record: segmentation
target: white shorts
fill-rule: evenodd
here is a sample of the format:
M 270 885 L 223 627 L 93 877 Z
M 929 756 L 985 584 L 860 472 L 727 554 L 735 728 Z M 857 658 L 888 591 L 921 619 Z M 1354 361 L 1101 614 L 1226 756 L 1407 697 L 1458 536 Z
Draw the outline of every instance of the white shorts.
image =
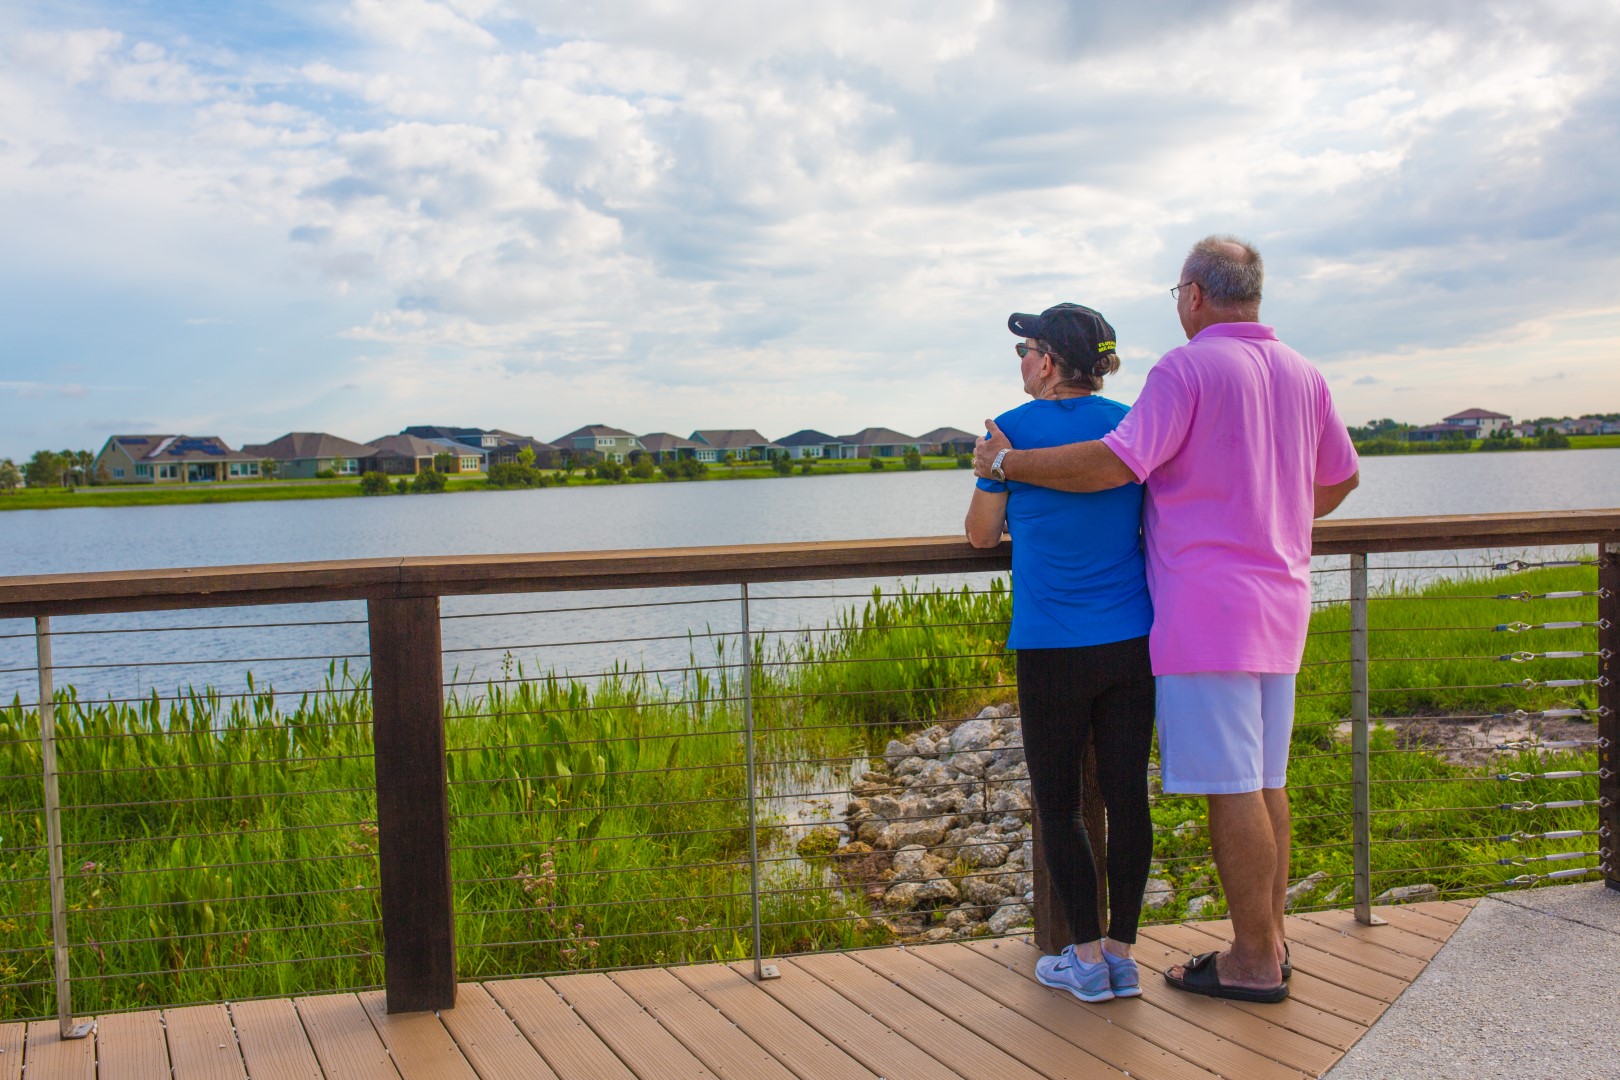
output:
M 1295 706 L 1295 675 L 1236 672 L 1207 672 L 1156 676 L 1156 712 L 1162 781 L 1165 792 L 1199 794 L 1229 794 L 1284 787 Z

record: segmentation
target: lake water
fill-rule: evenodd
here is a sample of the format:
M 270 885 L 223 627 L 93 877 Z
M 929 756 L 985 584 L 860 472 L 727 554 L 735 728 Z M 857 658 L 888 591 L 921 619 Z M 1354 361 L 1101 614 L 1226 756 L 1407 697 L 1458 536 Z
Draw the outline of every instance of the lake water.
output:
M 973 482 L 968 471 L 891 472 L 881 474 L 468 493 L 438 496 L 0 512 L 0 572 L 7 575 L 417 555 L 589 550 L 957 534 Z M 115 616 L 58 617 L 54 622 L 59 683 L 73 683 L 84 696 L 127 696 L 191 684 L 240 689 L 246 668 L 283 690 L 316 687 L 331 658 L 365 663 L 364 605 L 342 603 Z M 619 663 L 667 668 L 712 653 L 713 638 L 684 638 L 685 631 L 729 633 L 739 626 L 735 587 L 680 590 L 680 598 L 711 603 L 579 611 L 595 604 L 656 604 L 672 591 L 446 598 L 447 671 L 493 675 L 506 649 L 525 664 L 592 673 Z M 1362 483 L 1334 517 L 1372 517 L 1620 507 L 1620 449 L 1367 458 Z M 822 625 L 874 582 L 756 586 L 755 630 L 787 632 Z M 0 619 L 0 697 L 34 697 L 32 623 Z M 630 637 L 664 637 L 661 641 L 619 644 Z M 1426 562 L 1466 561 L 1449 554 Z

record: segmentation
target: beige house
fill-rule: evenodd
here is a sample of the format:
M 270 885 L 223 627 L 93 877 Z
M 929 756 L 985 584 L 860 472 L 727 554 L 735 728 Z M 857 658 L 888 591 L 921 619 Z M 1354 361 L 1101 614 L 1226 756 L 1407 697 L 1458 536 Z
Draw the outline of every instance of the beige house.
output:
M 725 455 L 730 454 L 733 460 L 763 460 L 785 453 L 786 448 L 765 438 L 762 434 L 753 429 L 703 429 L 692 432 L 690 439 L 699 445 L 694 453 L 697 460 L 711 462 L 725 460 Z
M 376 471 L 389 475 L 414 475 L 422 471 L 432 469 L 435 455 L 440 452 L 440 447 L 423 439 L 404 434 L 385 436 L 370 440 L 366 445 L 370 453 L 360 461 L 362 472 Z
M 181 435 L 116 435 L 110 437 L 96 458 L 94 470 L 105 473 L 111 483 L 142 484 L 180 484 L 211 483 L 260 478 L 260 457 L 232 449 L 216 436 L 197 437 Z

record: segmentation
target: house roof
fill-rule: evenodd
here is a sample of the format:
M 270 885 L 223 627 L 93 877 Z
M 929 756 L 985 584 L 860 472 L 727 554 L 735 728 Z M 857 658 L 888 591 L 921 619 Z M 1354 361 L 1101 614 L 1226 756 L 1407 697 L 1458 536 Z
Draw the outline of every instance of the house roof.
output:
M 444 437 L 437 437 L 421 440 L 434 448 L 433 453 L 453 453 L 458 455 L 477 454 L 481 456 L 488 456 L 488 450 L 479 446 L 469 444 L 454 438 Z
M 977 439 L 977 435 L 952 427 L 939 427 L 918 437 L 917 441 L 925 443 L 941 443 L 951 441 L 973 441 Z
M 667 432 L 656 432 L 639 436 L 638 440 L 645 449 L 652 452 L 667 452 L 672 450 L 697 448 L 700 444 Z
M 423 439 L 453 439 L 460 436 L 481 434 L 481 429 L 443 425 L 412 425 L 401 430 L 400 434 L 408 435 Z
M 179 462 L 238 461 L 258 460 L 257 456 L 232 449 L 217 436 L 158 435 L 119 435 L 112 437 L 130 457 L 138 461 L 170 463 Z
M 241 452 L 258 457 L 266 457 L 281 461 L 327 458 L 358 458 L 372 455 L 372 447 L 326 433 L 291 432 L 265 444 L 244 445 Z
M 778 444 L 773 443 L 755 429 L 701 429 L 694 432 L 691 438 L 719 450 L 731 450 L 773 446 Z
M 1510 416 L 1496 412 L 1476 408 L 1472 408 L 1443 418 L 1448 422 L 1459 420 L 1484 419 L 1494 419 L 1511 420 Z
M 802 430 L 776 440 L 777 445 L 788 447 L 793 447 L 830 444 L 838 441 L 832 436 L 814 429 L 802 429 Z
M 625 430 L 599 424 L 584 426 L 555 440 L 559 446 L 570 446 L 574 439 L 588 437 L 634 437 L 633 433 Z
M 413 458 L 431 458 L 442 450 L 435 444 L 411 435 L 398 434 L 384 436 L 371 440 L 365 445 L 372 450 L 365 456 L 377 456 L 382 455 Z
M 1457 425 L 1442 423 L 1423 426 L 1412 429 L 1410 433 L 1440 433 L 1449 434 L 1456 433 L 1458 429 Z
M 860 446 L 909 444 L 919 443 L 921 440 L 890 429 L 878 427 L 869 427 L 854 434 L 838 437 L 837 441 L 848 444 Z

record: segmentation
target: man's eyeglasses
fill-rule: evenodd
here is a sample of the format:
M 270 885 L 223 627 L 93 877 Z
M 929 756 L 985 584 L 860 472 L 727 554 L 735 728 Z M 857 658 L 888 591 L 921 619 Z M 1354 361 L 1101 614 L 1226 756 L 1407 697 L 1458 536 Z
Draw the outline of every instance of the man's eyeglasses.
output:
M 1015 350 L 1020 359 L 1025 358 L 1031 351 L 1047 355 L 1051 355 L 1050 353 L 1024 342 L 1020 342 L 1015 345 Z
M 1169 290 L 1170 294 L 1172 298 L 1178 300 L 1180 291 L 1190 285 L 1198 284 L 1194 281 L 1190 280 L 1181 283 Z

